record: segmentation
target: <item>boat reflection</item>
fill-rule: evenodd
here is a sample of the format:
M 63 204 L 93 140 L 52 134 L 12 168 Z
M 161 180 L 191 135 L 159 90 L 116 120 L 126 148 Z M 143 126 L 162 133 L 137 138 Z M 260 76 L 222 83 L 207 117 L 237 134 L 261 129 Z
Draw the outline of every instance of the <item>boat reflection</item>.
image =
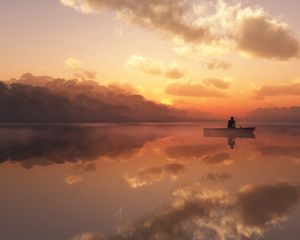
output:
M 254 131 L 240 130 L 238 129 L 234 131 L 220 131 L 216 129 L 210 129 L 209 131 L 206 129 L 204 129 L 203 134 L 204 137 L 210 137 L 223 138 L 227 138 L 227 142 L 230 147 L 231 148 L 233 149 L 236 145 L 236 139 L 250 138 L 254 139 L 255 137 Z

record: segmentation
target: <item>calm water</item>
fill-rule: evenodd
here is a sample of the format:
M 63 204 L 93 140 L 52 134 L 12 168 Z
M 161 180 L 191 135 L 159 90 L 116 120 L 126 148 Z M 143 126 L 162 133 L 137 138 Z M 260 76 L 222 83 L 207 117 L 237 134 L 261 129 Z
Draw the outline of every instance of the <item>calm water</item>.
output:
M 300 236 L 300 126 L 258 126 L 254 138 L 229 139 L 222 137 L 204 137 L 201 129 L 209 124 L 189 125 L 114 125 L 48 126 L 1 126 L 0 131 L 0 240 L 101 240 L 105 239 L 162 240 L 192 239 L 197 240 L 234 240 L 238 239 L 299 240 Z

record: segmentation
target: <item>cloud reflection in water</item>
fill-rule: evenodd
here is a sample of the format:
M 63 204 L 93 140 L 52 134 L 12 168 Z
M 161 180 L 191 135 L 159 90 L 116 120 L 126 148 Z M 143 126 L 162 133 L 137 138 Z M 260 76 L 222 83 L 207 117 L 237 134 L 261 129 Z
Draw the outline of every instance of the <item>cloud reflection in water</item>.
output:
M 148 168 L 141 169 L 136 175 L 130 175 L 126 174 L 125 177 L 126 181 L 129 183 L 130 187 L 135 188 L 151 185 L 157 182 L 163 181 L 162 180 L 167 177 L 172 180 L 176 180 L 181 172 L 185 170 L 185 165 L 177 163 L 174 163 L 170 164 L 166 164 L 165 166 Z
M 230 194 L 224 190 L 220 189 L 202 189 L 198 184 L 182 187 L 175 190 L 171 201 L 169 205 L 164 207 L 159 211 L 149 216 L 124 227 L 120 232 L 113 236 L 107 237 L 98 234 L 86 233 L 76 236 L 71 240 L 100 240 L 104 239 L 127 240 L 136 240 L 141 239 L 145 240 L 160 239 L 167 240 L 214 239 L 218 240 L 233 239 L 242 239 L 245 237 L 263 236 L 267 229 L 280 223 L 287 219 L 290 212 L 299 202 L 299 186 L 288 182 L 277 182 L 277 183 L 261 185 L 250 185 L 242 187 L 236 194 Z

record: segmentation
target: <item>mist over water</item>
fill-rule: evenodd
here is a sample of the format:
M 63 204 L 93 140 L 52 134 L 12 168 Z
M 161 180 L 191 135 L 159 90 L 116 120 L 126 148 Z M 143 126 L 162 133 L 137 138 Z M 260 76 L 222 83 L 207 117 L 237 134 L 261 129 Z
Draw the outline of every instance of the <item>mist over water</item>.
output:
M 0 125 L 0 214 L 0 239 L 45 240 L 87 240 L 120 239 L 136 240 L 195 239 L 238 240 L 247 239 L 298 240 L 300 236 L 299 224 L 300 218 L 299 192 L 300 188 L 300 125 L 281 124 L 269 126 L 255 123 L 242 125 L 257 126 L 255 136 L 238 138 L 226 137 L 204 137 L 203 127 L 219 127 L 223 124 L 217 123 L 181 124 L 107 124 L 67 125 Z

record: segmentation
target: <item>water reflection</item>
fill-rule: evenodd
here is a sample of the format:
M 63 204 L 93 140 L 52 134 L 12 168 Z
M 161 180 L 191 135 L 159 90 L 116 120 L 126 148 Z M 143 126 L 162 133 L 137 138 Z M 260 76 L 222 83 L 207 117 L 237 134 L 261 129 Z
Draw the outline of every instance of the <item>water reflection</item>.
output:
M 258 127 L 256 137 L 238 137 L 238 147 L 229 150 L 226 140 L 227 136 L 205 137 L 202 133 L 203 125 L 89 125 L 67 126 L 33 126 L 1 127 L 0 153 L 1 157 L 0 172 L 0 196 L 1 200 L 0 213 L 0 239 L 88 240 L 119 239 L 129 240 L 208 239 L 218 240 L 267 239 L 278 240 L 285 239 L 294 240 L 299 239 L 300 233 L 298 226 L 300 218 L 299 190 L 300 178 L 300 135 L 297 127 L 294 135 L 290 127 L 262 127 Z
M 157 182 L 160 182 L 166 178 L 168 178 L 174 181 L 178 179 L 178 175 L 183 171 L 184 171 L 186 167 L 184 164 L 174 163 L 170 163 L 163 166 L 152 167 L 148 168 L 140 169 L 137 174 L 130 175 L 126 175 L 125 178 L 129 184 L 132 188 L 136 188 L 151 185 Z
M 174 190 L 172 194 L 172 199 L 169 205 L 161 209 L 154 214 L 140 220 L 129 225 L 125 225 L 119 229 L 119 234 L 106 238 L 98 234 L 86 233 L 73 238 L 73 240 L 96 239 L 113 239 L 136 240 L 141 239 L 145 240 L 160 239 L 168 240 L 197 239 L 240 239 L 253 236 L 258 237 L 262 237 L 267 227 L 273 226 L 285 220 L 299 201 L 299 187 L 288 182 L 278 182 L 273 184 L 259 185 L 249 185 L 241 188 L 234 196 L 225 191 L 220 189 L 204 189 L 197 185 L 185 186 Z
M 231 179 L 232 176 L 229 174 L 225 172 L 223 173 L 210 173 L 206 174 L 203 178 L 200 179 L 200 182 L 205 182 L 214 183 L 221 182 Z
M 182 145 L 174 145 L 166 148 L 166 153 L 169 158 L 176 160 L 190 160 L 188 161 L 200 160 L 209 157 L 213 155 L 217 152 L 222 151 L 225 147 L 221 144 L 192 144 L 190 145 L 184 144 Z
M 101 157 L 108 157 L 113 160 L 117 160 L 131 157 L 147 142 L 167 136 L 168 130 L 164 128 L 148 131 L 147 127 L 135 132 L 136 128 L 131 127 L 95 126 L 32 126 L 30 127 L 23 126 L 15 128 L 0 128 L 0 135 L 2 136 L 0 140 L 0 162 L 10 161 L 20 163 L 23 167 L 28 168 L 36 166 L 45 166 L 53 164 L 62 164 L 68 162 L 89 161 L 93 161 Z
M 280 145 L 280 143 L 276 144 L 274 144 L 258 143 L 256 147 L 257 152 L 261 154 L 262 156 L 267 157 L 279 157 L 291 159 L 300 159 L 300 144 L 298 145 L 292 146 Z

